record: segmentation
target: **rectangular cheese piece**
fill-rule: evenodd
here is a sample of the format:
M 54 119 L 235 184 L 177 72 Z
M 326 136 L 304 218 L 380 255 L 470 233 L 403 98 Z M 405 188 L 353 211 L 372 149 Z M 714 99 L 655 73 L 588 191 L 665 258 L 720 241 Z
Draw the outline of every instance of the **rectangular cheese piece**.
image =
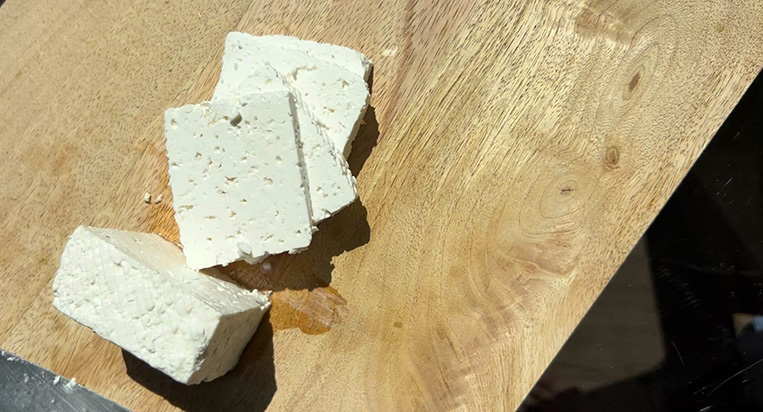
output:
M 165 114 L 165 131 L 174 209 L 187 262 L 191 268 L 198 269 L 244 260 L 254 263 L 269 255 L 284 252 L 296 253 L 309 245 L 314 227 L 311 222 L 307 186 L 297 139 L 298 128 L 293 99 L 287 91 L 249 95 L 236 100 L 219 100 L 167 110 Z
M 297 100 L 296 109 L 299 127 L 299 140 L 307 178 L 312 222 L 316 224 L 334 214 L 357 199 L 356 182 L 343 155 L 335 149 L 333 144 L 320 127 L 313 121 L 308 109 Z M 273 91 L 289 91 L 288 85 L 271 66 L 261 63 L 256 67 L 251 67 L 247 77 L 232 77 L 228 79 L 221 79 L 221 83 L 225 87 L 217 87 L 213 99 L 231 99 L 252 94 Z M 234 81 L 239 83 L 229 85 L 226 81 Z M 297 92 L 293 96 L 300 96 Z
M 344 68 L 367 81 L 373 63 L 363 54 L 356 50 L 341 46 L 325 43 L 320 43 L 308 40 L 302 40 L 296 37 L 280 35 L 270 35 L 258 37 L 264 42 L 286 49 L 299 50 L 310 56 L 318 58 Z
M 238 32 L 232 32 L 227 35 L 220 79 L 216 88 L 221 94 L 236 94 L 230 87 L 241 84 L 241 79 L 247 78 L 253 70 L 265 63 L 273 67 L 281 76 L 299 95 L 300 102 L 308 109 L 308 113 L 345 157 L 349 155 L 352 144 L 368 104 L 369 96 L 368 87 L 362 77 L 344 68 L 307 54 L 300 50 L 273 44 L 258 37 Z
M 195 384 L 217 378 L 233 368 L 270 305 L 268 296 L 255 290 L 249 291 L 229 282 L 200 273 L 187 267 L 182 253 L 176 246 L 154 234 L 138 233 L 80 226 L 71 235 L 63 253 L 53 284 L 54 297 L 53 304 L 59 311 L 93 330 L 102 337 L 116 344 L 182 384 Z

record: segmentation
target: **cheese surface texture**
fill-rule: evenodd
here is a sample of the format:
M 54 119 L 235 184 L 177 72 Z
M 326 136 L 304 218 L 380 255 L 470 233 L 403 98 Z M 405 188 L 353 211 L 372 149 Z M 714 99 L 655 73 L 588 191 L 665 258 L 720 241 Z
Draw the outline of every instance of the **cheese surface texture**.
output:
M 296 106 L 299 129 L 298 136 L 308 182 L 309 196 L 312 222 L 316 224 L 334 214 L 357 199 L 356 182 L 342 153 L 336 150 L 333 144 L 314 121 L 307 108 L 298 100 Z M 261 63 L 256 67 L 251 67 L 246 77 L 233 76 L 227 79 L 222 79 L 220 84 L 225 86 L 216 88 L 214 99 L 233 99 L 256 93 L 291 90 L 289 86 L 271 66 Z M 299 98 L 299 94 L 295 92 L 293 96 Z M 236 81 L 230 85 L 228 81 Z
M 244 260 L 254 263 L 269 255 L 284 252 L 296 253 L 309 245 L 314 227 L 311 222 L 307 189 L 297 137 L 298 127 L 293 100 L 287 91 L 252 94 L 235 100 L 218 100 L 166 110 L 165 115 L 165 133 L 169 164 L 170 183 L 173 193 L 173 205 L 188 266 L 198 269 Z
M 80 226 L 70 237 L 61 258 L 61 262 L 53 283 L 54 305 L 58 310 L 178 381 L 187 385 L 215 379 L 234 367 L 270 304 L 267 296 L 255 290 L 249 291 L 229 282 L 200 273 L 187 267 L 182 253 L 176 246 L 156 235 Z
M 299 50 L 310 56 L 332 63 L 338 66 L 342 67 L 367 81 L 372 66 L 372 63 L 365 55 L 354 49 L 327 43 L 320 43 L 308 40 L 302 40 L 296 37 L 281 35 L 270 35 L 258 37 L 264 42 L 285 49 Z
M 289 48 L 245 33 L 231 32 L 226 38 L 221 75 L 215 91 L 221 95 L 236 95 L 234 87 L 250 76 L 251 72 L 263 64 L 271 66 L 299 95 L 299 101 L 308 109 L 308 113 L 345 157 L 349 155 L 352 144 L 368 104 L 369 92 L 363 77 L 335 64 L 308 54 L 297 48 Z

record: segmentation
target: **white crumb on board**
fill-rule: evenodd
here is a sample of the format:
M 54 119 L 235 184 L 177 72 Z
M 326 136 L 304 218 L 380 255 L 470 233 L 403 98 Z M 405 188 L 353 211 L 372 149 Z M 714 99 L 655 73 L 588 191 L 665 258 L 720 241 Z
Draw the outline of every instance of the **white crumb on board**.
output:
M 5 359 L 6 361 L 13 362 L 17 361 L 18 359 L 17 357 L 10 354 L 10 353 L 3 350 L 0 350 L 0 357 L 6 358 Z
M 77 385 L 76 378 L 73 378 L 63 385 L 64 390 L 69 393 L 71 393 Z
M 143 201 L 148 204 L 149 203 L 151 202 L 151 194 L 147 192 L 146 192 L 143 197 Z
M 155 204 L 159 204 L 161 203 L 163 199 L 163 195 L 162 194 L 158 194 L 160 195 L 157 195 L 154 202 Z
M 398 49 L 397 47 L 394 47 L 386 49 L 382 52 L 382 56 L 385 57 L 391 57 L 397 55 L 398 51 Z

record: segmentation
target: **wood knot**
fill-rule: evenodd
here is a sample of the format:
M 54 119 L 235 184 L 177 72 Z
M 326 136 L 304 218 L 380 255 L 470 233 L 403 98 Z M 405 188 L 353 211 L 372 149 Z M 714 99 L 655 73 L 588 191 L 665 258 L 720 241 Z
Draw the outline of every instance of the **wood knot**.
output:
M 560 186 L 560 194 L 565 196 L 568 195 L 572 194 L 575 190 L 577 190 L 578 185 L 576 181 L 574 180 L 570 180 L 563 182 Z
M 643 65 L 639 65 L 634 71 L 631 75 L 626 76 L 625 79 L 630 78 L 625 85 L 622 91 L 622 97 L 623 101 L 627 101 L 631 99 L 639 93 L 639 87 L 644 79 L 642 79 L 643 73 L 645 73 L 646 69 Z
M 640 72 L 636 72 L 632 78 L 631 79 L 628 85 L 629 90 L 632 91 L 637 87 L 640 80 L 641 76 Z
M 591 174 L 590 170 L 573 166 L 560 166 L 551 168 L 540 174 L 533 184 L 529 186 L 529 191 L 523 202 L 523 207 L 519 216 L 519 226 L 523 233 L 529 235 L 535 235 L 574 231 L 580 223 L 581 213 L 585 213 L 585 207 L 591 195 L 597 185 L 598 177 Z
M 585 204 L 588 194 L 591 185 L 588 178 L 581 174 L 570 173 L 556 176 L 548 185 L 543 192 L 539 200 L 539 214 L 545 219 L 557 219 L 563 216 L 573 213 Z
M 620 158 L 620 153 L 619 149 L 615 146 L 610 146 L 606 149 L 605 158 L 605 165 L 607 169 L 612 170 L 618 167 L 618 165 Z

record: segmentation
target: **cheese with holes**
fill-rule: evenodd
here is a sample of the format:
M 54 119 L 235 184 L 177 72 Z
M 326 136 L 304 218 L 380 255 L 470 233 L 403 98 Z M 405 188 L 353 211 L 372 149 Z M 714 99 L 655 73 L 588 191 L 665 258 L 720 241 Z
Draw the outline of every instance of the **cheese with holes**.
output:
M 299 100 L 307 109 L 313 120 L 321 127 L 337 149 L 347 157 L 368 104 L 369 96 L 367 85 L 362 77 L 342 67 L 310 55 L 298 49 L 285 47 L 245 33 L 231 32 L 226 38 L 221 75 L 215 91 L 219 94 L 236 95 L 235 88 L 257 68 L 264 64 L 271 65 L 299 95 Z
M 255 290 L 249 291 L 222 279 L 200 273 L 187 267 L 182 253 L 176 246 L 154 234 L 137 233 L 80 226 L 71 235 L 63 253 L 53 284 L 54 297 L 53 304 L 58 310 L 181 383 L 194 384 L 215 379 L 233 368 L 270 305 L 268 296 Z
M 299 128 L 298 136 L 307 178 L 312 222 L 316 224 L 334 214 L 357 199 L 356 182 L 343 155 L 335 149 L 332 143 L 322 130 L 312 119 L 307 108 L 297 99 L 296 110 Z M 251 67 L 247 77 L 234 79 L 239 84 L 228 84 L 223 88 L 215 90 L 214 99 L 230 99 L 255 93 L 290 90 L 290 86 L 282 79 L 272 67 L 262 63 L 255 67 Z M 292 93 L 298 98 L 299 93 Z
M 284 49 L 299 50 L 310 56 L 318 58 L 344 68 L 367 81 L 373 63 L 363 54 L 356 50 L 341 46 L 325 43 L 320 43 L 308 40 L 302 40 L 296 37 L 280 35 L 271 35 L 258 37 L 264 42 Z
M 297 138 L 298 128 L 293 98 L 286 90 L 251 95 L 235 99 L 217 100 L 167 110 L 165 114 L 165 132 L 174 210 L 187 263 L 191 268 L 198 269 L 243 260 L 254 263 L 269 255 L 284 252 L 296 253 L 309 246 L 314 228 L 311 222 L 306 186 Z

